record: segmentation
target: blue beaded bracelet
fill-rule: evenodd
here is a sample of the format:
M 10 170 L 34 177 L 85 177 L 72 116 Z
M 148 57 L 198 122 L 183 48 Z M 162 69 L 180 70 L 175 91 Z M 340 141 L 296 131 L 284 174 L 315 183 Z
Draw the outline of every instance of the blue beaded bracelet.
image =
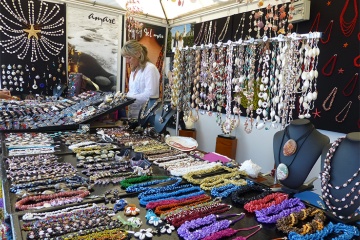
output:
M 358 236 L 356 237 L 360 236 L 360 233 L 357 227 L 348 225 L 341 223 L 334 224 L 331 222 L 327 225 L 320 231 L 319 230 L 315 233 L 311 234 L 301 235 L 295 232 L 290 232 L 288 236 L 289 240 L 318 240 L 325 239 L 326 236 L 328 236 L 333 233 L 338 234 L 342 234 L 332 238 L 330 239 L 334 240 L 350 240 L 354 238 L 352 237 Z
M 175 183 L 173 183 L 164 187 L 153 187 L 156 188 L 164 188 L 162 189 L 172 188 L 180 184 L 182 180 L 182 178 L 174 177 L 173 178 L 169 178 L 165 179 L 155 180 L 142 183 L 135 184 L 126 188 L 126 191 L 127 193 L 142 192 L 152 188 L 152 187 L 150 186 L 159 184 L 161 183 L 175 181 Z
M 216 197 L 224 198 L 228 197 L 231 193 L 244 187 L 245 186 L 250 186 L 254 184 L 254 182 L 250 180 L 246 180 L 247 184 L 243 186 L 239 185 L 229 184 L 219 187 L 215 187 L 211 189 L 211 196 Z
M 206 193 L 199 187 L 194 186 L 194 187 L 189 188 L 185 189 L 180 189 L 180 190 L 169 193 L 163 193 L 155 194 L 151 196 L 145 197 L 140 199 L 139 202 L 141 206 L 145 206 L 149 203 L 151 202 L 155 202 L 161 200 L 174 199 L 179 200 L 181 199 L 199 195 Z M 183 194 L 188 192 L 192 192 L 188 194 Z

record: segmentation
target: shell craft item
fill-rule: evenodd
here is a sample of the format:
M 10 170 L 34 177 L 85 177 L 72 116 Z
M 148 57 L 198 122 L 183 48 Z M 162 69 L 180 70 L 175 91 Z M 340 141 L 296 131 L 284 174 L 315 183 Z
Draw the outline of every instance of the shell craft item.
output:
M 290 156 L 294 154 L 296 152 L 297 148 L 297 144 L 295 140 L 291 139 L 290 139 L 284 144 L 283 148 L 283 152 L 284 156 Z

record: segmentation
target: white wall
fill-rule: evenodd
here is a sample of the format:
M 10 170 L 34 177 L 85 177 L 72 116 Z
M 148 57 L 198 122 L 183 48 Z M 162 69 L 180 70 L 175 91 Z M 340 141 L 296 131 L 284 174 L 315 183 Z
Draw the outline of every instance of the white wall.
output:
M 273 137 L 276 132 L 281 130 L 271 128 L 268 130 L 263 129 L 261 130 L 253 129 L 251 133 L 247 134 L 244 130 L 245 117 L 241 117 L 240 125 L 230 134 L 236 136 L 237 140 L 236 162 L 241 163 L 246 160 L 250 159 L 262 168 L 261 173 L 269 173 L 274 166 Z M 216 114 L 210 117 L 207 115 L 200 115 L 199 121 L 195 123 L 198 145 L 199 145 L 198 149 L 207 152 L 211 152 L 215 151 L 216 141 L 217 136 L 222 133 L 220 128 L 215 122 Z M 338 137 L 346 135 L 346 133 L 340 133 L 317 129 L 321 133 L 329 137 L 331 143 L 337 139 Z M 321 170 L 320 167 L 320 156 L 317 162 L 316 162 L 306 181 L 314 177 L 318 177 Z M 321 194 L 319 179 L 314 182 L 314 192 Z M 171 135 L 176 135 L 175 131 L 172 129 L 168 129 Z M 221 119 L 225 119 L 225 115 L 223 115 Z

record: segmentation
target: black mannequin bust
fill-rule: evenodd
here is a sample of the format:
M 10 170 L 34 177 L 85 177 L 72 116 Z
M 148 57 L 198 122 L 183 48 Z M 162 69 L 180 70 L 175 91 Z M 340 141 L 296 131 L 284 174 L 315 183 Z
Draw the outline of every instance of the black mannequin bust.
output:
M 140 124 L 143 128 L 147 126 L 147 124 L 153 125 L 155 114 L 156 109 L 161 105 L 161 100 L 158 98 L 149 98 L 149 99 L 141 108 L 139 112 L 138 118 L 139 126 Z
M 165 129 L 167 125 L 172 117 L 176 112 L 176 110 L 172 109 L 171 104 L 170 102 L 164 102 L 158 109 L 156 112 L 155 118 L 154 121 L 154 126 L 155 130 L 159 133 L 162 133 Z
M 325 205 L 334 216 L 339 219 L 343 219 L 348 221 L 360 219 L 360 216 L 355 214 L 356 211 L 360 205 L 360 199 L 359 195 L 360 188 L 359 184 L 360 180 L 360 132 L 347 133 L 347 135 L 338 139 L 324 148 L 321 159 L 321 168 L 322 194 Z M 325 173 L 329 173 L 328 177 L 328 181 L 326 184 Z
M 276 170 L 276 173 L 282 185 L 290 189 L 297 189 L 301 187 L 313 167 L 321 154 L 323 149 L 330 141 L 328 137 L 318 132 L 310 121 L 306 119 L 297 119 L 292 121 L 284 130 L 275 133 L 273 140 L 273 147 Z M 283 151 L 285 146 L 285 152 Z

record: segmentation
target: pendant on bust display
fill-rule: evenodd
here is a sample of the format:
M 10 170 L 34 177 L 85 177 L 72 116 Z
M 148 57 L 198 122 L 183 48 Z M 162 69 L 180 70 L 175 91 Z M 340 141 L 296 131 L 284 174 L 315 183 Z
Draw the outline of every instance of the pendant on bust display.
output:
M 276 176 L 278 180 L 284 180 L 288 177 L 289 171 L 288 167 L 285 164 L 281 163 L 280 163 L 277 168 L 276 171 Z
M 162 116 L 159 117 L 159 122 L 162 123 L 164 122 L 164 120 Z
M 297 148 L 297 144 L 295 140 L 291 139 L 290 139 L 284 144 L 283 148 L 283 152 L 284 156 L 290 156 L 294 154 L 296 152 Z

